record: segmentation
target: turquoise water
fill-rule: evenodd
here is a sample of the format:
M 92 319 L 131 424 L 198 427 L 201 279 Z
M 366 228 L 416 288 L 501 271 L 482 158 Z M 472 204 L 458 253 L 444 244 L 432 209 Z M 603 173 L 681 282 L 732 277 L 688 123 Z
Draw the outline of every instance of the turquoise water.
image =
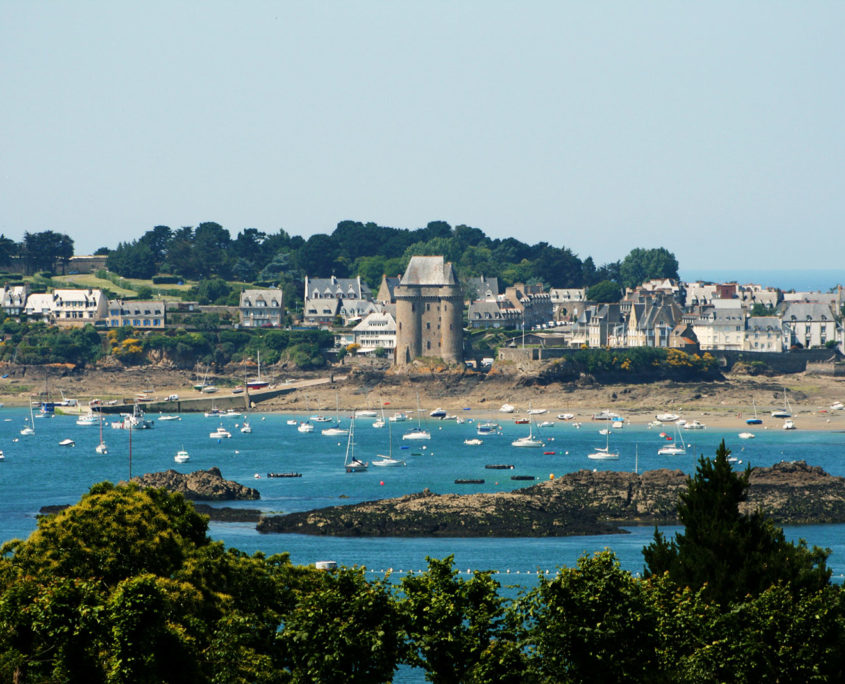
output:
M 485 437 L 483 446 L 465 446 L 462 440 L 476 436 L 472 411 L 463 411 L 464 425 L 449 421 L 422 421 L 432 434 L 430 442 L 403 442 L 400 435 L 410 424 L 393 424 L 394 455 L 406 458 L 408 467 L 376 469 L 350 475 L 343 470 L 346 437 L 329 438 L 318 433 L 301 434 L 280 415 L 251 415 L 252 434 L 240 433 L 240 418 L 223 419 L 233 438 L 220 440 L 208 437 L 221 421 L 194 414 L 172 422 L 156 422 L 154 430 L 132 432 L 132 475 L 171 469 L 186 472 L 218 466 L 225 477 L 259 489 L 261 500 L 233 504 L 275 512 L 287 512 L 402 495 L 428 488 L 437 493 L 506 491 L 532 483 L 510 480 L 511 474 L 533 476 L 539 481 L 580 469 L 634 470 L 635 461 L 640 471 L 664 467 L 693 472 L 698 454 L 712 455 L 723 436 L 743 465 L 770 465 L 778 461 L 802 459 L 835 475 L 845 476 L 845 433 L 837 432 L 781 431 L 776 420 L 768 431 L 761 425 L 754 440 L 740 440 L 736 434 L 748 428 L 687 432 L 688 456 L 658 456 L 662 429 L 633 424 L 613 433 L 610 446 L 622 454 L 618 461 L 591 461 L 585 456 L 606 440 L 597 431 L 607 424 L 583 422 L 580 429 L 556 420 L 554 427 L 539 430 L 546 442 L 545 449 L 517 449 L 510 441 L 527 433 L 527 427 L 502 418 L 502 434 Z M 615 551 L 625 569 L 635 573 L 642 570 L 641 548 L 651 540 L 653 528 L 629 528 L 629 534 L 562 538 L 478 539 L 325 538 L 300 535 L 259 535 L 251 525 L 212 523 L 211 536 L 244 551 L 289 552 L 295 564 L 331 559 L 345 565 L 361 565 L 377 576 L 391 568 L 395 576 L 425 568 L 425 556 L 441 558 L 454 553 L 458 570 L 499 570 L 503 582 L 530 586 L 539 572 L 552 572 L 560 566 L 573 566 L 580 555 L 609 547 Z M 18 435 L 28 413 L 21 409 L 4 409 L 0 415 L 0 445 L 6 457 L 0 465 L 0 540 L 27 536 L 35 527 L 35 515 L 42 505 L 75 503 L 94 482 L 126 480 L 130 471 L 128 432 L 107 427 L 104 431 L 110 454 L 100 456 L 93 451 L 99 439 L 97 427 L 79 427 L 69 415 L 35 420 L 36 436 Z M 787 528 L 788 536 L 833 549 L 830 563 L 837 578 L 845 574 L 845 525 Z M 356 420 L 356 455 L 366 461 L 388 450 L 388 428 L 374 429 L 370 418 Z M 177 449 L 187 448 L 192 460 L 180 466 L 172 461 Z M 302 472 L 302 478 L 266 478 L 267 472 Z M 514 470 L 487 470 L 484 464 L 514 464 Z M 486 480 L 480 485 L 456 485 L 456 478 Z M 75 439 L 76 448 L 57 446 L 65 438 Z

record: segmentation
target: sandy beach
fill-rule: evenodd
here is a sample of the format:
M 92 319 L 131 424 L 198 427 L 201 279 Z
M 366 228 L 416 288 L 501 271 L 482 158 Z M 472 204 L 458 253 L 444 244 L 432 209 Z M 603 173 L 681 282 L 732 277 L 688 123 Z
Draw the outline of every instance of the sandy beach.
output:
M 770 417 L 773 410 L 783 409 L 785 391 L 797 430 L 845 430 L 845 411 L 830 408 L 838 402 L 845 402 L 845 379 L 805 373 L 769 377 L 729 376 L 724 380 L 710 383 L 660 383 L 621 385 L 530 385 L 520 373 L 460 374 L 453 373 L 395 374 L 384 368 L 350 364 L 312 373 L 292 372 L 286 369 L 268 369 L 268 378 L 281 385 L 318 378 L 334 381 L 287 394 L 255 406 L 254 411 L 305 414 L 316 412 L 333 413 L 338 404 L 344 416 L 356 409 L 384 409 L 387 415 L 402 410 L 415 417 L 418 399 L 423 418 L 434 408 L 442 408 L 450 414 L 508 422 L 532 409 L 545 411 L 534 419 L 558 421 L 557 414 L 572 413 L 575 421 L 586 422 L 605 409 L 622 416 L 627 424 L 648 424 L 657 414 L 672 413 L 688 421 L 697 420 L 712 428 L 741 429 L 756 410 L 763 423 L 752 430 L 781 429 L 785 419 Z M 46 391 L 55 402 L 64 396 L 78 400 L 78 410 L 86 410 L 90 399 L 129 401 L 140 396 L 160 399 L 175 393 L 184 398 L 204 396 L 193 388 L 195 379 L 189 371 L 155 368 L 68 370 L 70 369 L 10 367 L 0 381 L 0 399 L 6 407 L 25 406 L 30 399 L 40 399 Z M 515 407 L 514 414 L 501 413 L 498 408 L 507 403 Z M 225 382 L 220 382 L 219 396 L 230 394 Z

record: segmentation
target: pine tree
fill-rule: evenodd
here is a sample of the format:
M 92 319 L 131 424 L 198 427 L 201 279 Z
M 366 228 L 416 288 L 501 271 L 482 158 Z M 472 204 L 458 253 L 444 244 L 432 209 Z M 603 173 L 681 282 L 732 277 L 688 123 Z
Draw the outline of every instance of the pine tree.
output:
M 647 576 L 668 573 L 671 580 L 681 586 L 696 588 L 705 586 L 705 597 L 723 605 L 742 599 L 747 595 L 756 596 L 772 585 L 783 583 L 795 592 L 815 591 L 828 584 L 831 574 L 825 563 L 830 552 L 816 547 L 809 550 L 802 539 L 797 545 L 786 541 L 782 530 L 758 511 L 747 514 L 740 513 L 739 505 L 747 500 L 750 467 L 740 474 L 734 472 L 728 459 L 730 452 L 723 439 L 713 460 L 701 456 L 695 477 L 688 478 L 688 488 L 680 497 L 678 513 L 685 530 L 669 541 L 656 529 L 653 543 L 643 550 Z

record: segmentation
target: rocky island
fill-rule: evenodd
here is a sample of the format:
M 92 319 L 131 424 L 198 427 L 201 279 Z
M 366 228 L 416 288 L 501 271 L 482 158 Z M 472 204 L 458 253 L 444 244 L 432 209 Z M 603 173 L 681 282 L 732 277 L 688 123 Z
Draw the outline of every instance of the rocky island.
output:
M 624 532 L 620 525 L 643 524 L 677 524 L 677 498 L 687 485 L 687 475 L 679 470 L 661 469 L 642 473 L 578 471 L 527 488 L 504 493 L 459 495 L 453 494 L 439 495 L 428 490 L 397 498 L 261 518 L 257 530 L 264 533 L 293 533 L 332 536 L 388 537 L 519 537 L 564 536 Z M 835 523 L 845 521 L 845 478 L 831 476 L 818 467 L 798 461 L 780 463 L 770 467 L 752 469 L 746 511 L 759 509 L 779 524 Z
M 220 470 L 216 467 L 212 467 L 207 470 L 201 470 L 188 473 L 181 473 L 171 469 L 166 471 L 146 474 L 134 477 L 130 480 L 143 487 L 162 488 L 172 492 L 179 492 L 192 501 L 219 501 L 242 500 L 260 500 L 260 494 L 257 490 L 223 478 Z

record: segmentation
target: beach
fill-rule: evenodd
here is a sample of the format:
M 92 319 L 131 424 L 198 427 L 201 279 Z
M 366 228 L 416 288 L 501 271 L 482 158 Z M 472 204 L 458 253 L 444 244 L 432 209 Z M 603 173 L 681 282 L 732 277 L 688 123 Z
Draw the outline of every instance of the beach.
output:
M 757 414 L 764 422 L 748 429 L 782 429 L 784 419 L 770 416 L 772 411 L 785 409 L 784 389 L 796 430 L 845 430 L 845 411 L 830 408 L 845 399 L 845 379 L 816 374 L 800 373 L 770 377 L 731 375 L 717 382 L 660 382 L 641 384 L 554 383 L 543 386 L 531 383 L 524 372 L 459 373 L 453 372 L 395 373 L 386 365 L 348 363 L 331 368 L 307 373 L 281 368 L 267 368 L 267 378 L 278 387 L 320 378 L 326 383 L 291 392 L 256 405 L 252 411 L 299 414 L 334 413 L 337 407 L 345 415 L 360 409 L 384 409 L 386 416 L 401 410 L 415 418 L 418 404 L 423 419 L 435 408 L 443 408 L 449 415 L 509 421 L 526 414 L 529 409 L 546 411 L 533 417 L 536 421 L 557 420 L 559 414 L 573 414 L 573 421 L 586 422 L 602 410 L 617 414 L 630 424 L 645 424 L 655 420 L 657 414 L 672 413 L 687 421 L 696 420 L 712 428 L 746 428 L 745 420 Z M 177 395 L 183 399 L 214 396 L 230 396 L 234 378 L 218 377 L 219 391 L 213 395 L 202 394 L 193 387 L 196 380 L 190 371 L 150 366 L 137 368 L 73 369 L 34 367 L 10 367 L 0 381 L 0 400 L 7 406 L 26 406 L 30 400 L 76 398 L 78 407 L 60 407 L 64 412 L 87 411 L 89 400 L 129 402 Z M 513 415 L 498 411 L 504 403 L 514 406 Z

